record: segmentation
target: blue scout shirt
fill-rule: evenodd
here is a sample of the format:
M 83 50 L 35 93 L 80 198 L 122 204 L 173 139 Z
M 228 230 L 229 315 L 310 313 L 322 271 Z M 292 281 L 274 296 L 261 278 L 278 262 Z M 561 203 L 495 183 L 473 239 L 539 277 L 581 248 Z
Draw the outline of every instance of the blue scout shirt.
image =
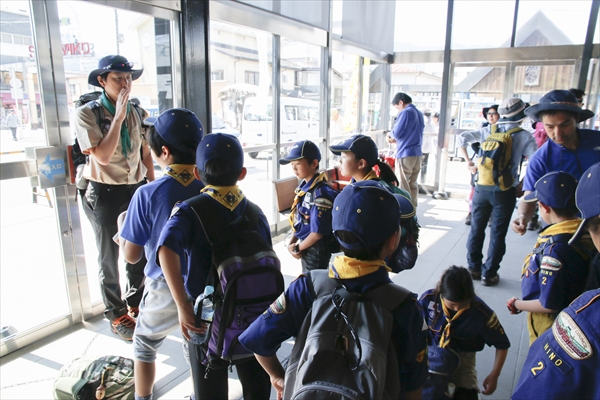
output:
M 422 156 L 422 144 L 424 128 L 424 118 L 421 112 L 411 103 L 404 110 L 400 112 L 392 131 L 392 136 L 396 141 L 396 159 L 412 156 Z
M 551 329 L 544 332 L 531 346 L 522 370 L 520 378 L 511 399 L 600 399 L 600 289 L 594 289 L 584 293 L 574 301 L 558 315 Z
M 467 308 L 458 319 L 452 323 L 449 347 L 458 351 L 471 352 L 477 352 L 483 350 L 486 344 L 501 350 L 510 348 L 510 342 L 494 311 L 477 296 L 468 310 Z M 435 345 L 438 345 L 447 321 L 442 309 L 440 296 L 435 294 L 435 289 L 430 289 L 423 294 L 419 301 L 424 312 L 425 321 L 429 328 L 429 337 Z
M 173 208 L 172 215 L 162 230 L 157 247 L 165 246 L 179 255 L 180 259 L 185 261 L 186 269 L 182 269 L 186 293 L 194 299 L 203 292 L 206 285 L 206 280 L 211 267 L 212 255 L 211 249 L 198 218 L 192 208 L 184 201 Z M 232 211 L 223 206 L 220 216 L 226 225 L 242 215 L 246 208 L 248 200 L 244 197 Z M 261 211 L 259 218 L 259 225 L 256 230 L 271 244 L 271 238 L 269 225 L 265 216 Z M 206 192 L 199 196 L 209 196 Z
M 568 241 L 579 225 L 582 219 L 575 219 L 551 225 L 545 228 L 540 234 L 532 253 L 527 256 L 524 263 L 521 281 L 522 296 L 524 300 L 533 300 L 538 299 L 543 307 L 554 310 L 560 310 L 566 307 L 574 299 L 583 292 L 586 283 L 590 256 L 596 252 L 590 239 L 578 239 L 574 245 L 569 245 Z M 558 242 L 556 235 L 567 235 Z
M 162 228 L 169 218 L 172 209 L 176 202 L 185 200 L 197 195 L 205 185 L 194 177 L 194 165 L 174 165 L 166 168 L 165 175 L 154 181 L 140 187 L 136 190 L 130 203 L 120 236 L 132 243 L 140 246 L 144 246 L 144 250 L 147 262 L 143 273 L 148 277 L 155 280 L 163 277 L 162 269 L 156 264 L 156 247 Z
M 600 132 L 593 130 L 581 129 L 577 129 L 577 132 L 579 140 L 577 149 L 573 151 L 555 143 L 550 139 L 543 145 L 539 149 L 530 159 L 528 164 L 523 186 L 523 190 L 530 191 L 535 191 L 535 184 L 541 177 L 550 172 L 555 171 L 560 171 L 567 172 L 579 179 L 586 170 L 596 163 L 600 162 Z
M 270 356 L 276 353 L 282 342 L 297 335 L 305 318 L 312 306 L 314 299 L 307 285 L 307 279 L 306 275 L 300 275 L 274 303 L 239 337 L 240 343 L 249 350 L 259 355 Z M 401 388 L 409 392 L 421 388 L 428 375 L 425 334 L 422 316 L 416 294 L 412 294 L 409 298 L 393 311 L 393 317 L 392 340 L 397 353 Z M 350 292 L 364 292 L 378 285 L 391 282 L 386 267 L 381 267 L 374 272 L 357 278 L 340 280 Z
M 338 192 L 323 182 L 322 184 L 317 184 L 316 188 L 308 192 L 300 198 L 296 212 L 294 216 L 294 229 L 296 237 L 303 241 L 311 232 L 323 234 L 325 236 L 332 235 L 332 216 L 331 212 L 334 199 Z M 315 175 L 309 182 L 303 181 L 299 186 L 300 191 L 307 191 L 315 179 L 320 175 Z

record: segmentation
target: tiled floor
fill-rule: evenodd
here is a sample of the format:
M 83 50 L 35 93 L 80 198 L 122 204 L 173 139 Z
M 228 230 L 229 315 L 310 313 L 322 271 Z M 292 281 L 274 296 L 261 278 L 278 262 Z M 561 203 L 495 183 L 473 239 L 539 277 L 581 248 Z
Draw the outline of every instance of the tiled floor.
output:
M 109 329 L 108 322 L 99 316 L 72 329 L 44 340 L 0 359 L 0 399 L 51 399 L 53 381 L 61 366 L 84 353 L 101 355 L 112 354 L 132 357 L 132 345 L 119 339 Z M 469 229 L 463 222 L 469 207 L 464 199 L 435 200 L 422 194 L 419 199 L 418 215 L 421 224 L 420 255 L 416 266 L 393 277 L 394 281 L 419 294 L 435 285 L 442 271 L 451 264 L 466 265 L 465 246 Z M 476 280 L 476 291 L 497 313 L 512 343 L 496 392 L 491 396 L 481 396 L 485 399 L 508 399 L 517 381 L 528 350 L 528 340 L 524 314 L 513 316 L 508 313 L 504 303 L 512 296 L 520 294 L 519 276 L 523 258 L 532 248 L 536 238 L 536 232 L 529 232 L 522 238 L 510 231 L 507 236 L 507 252 L 500 271 L 501 281 L 497 287 L 484 287 Z M 155 392 L 155 399 L 182 399 L 190 394 L 192 386 L 188 367 L 182 354 L 180 333 L 175 332 L 168 337 L 159 354 Z M 285 276 L 288 283 L 300 272 L 300 263 L 292 258 L 285 249 L 280 236 L 275 247 L 282 261 Z M 494 357 L 494 349 L 488 348 L 476 355 L 480 384 L 492 368 Z M 230 398 L 237 399 L 241 397 L 241 388 L 234 374 L 230 374 Z M 285 357 L 291 352 L 290 343 L 283 345 L 278 355 Z

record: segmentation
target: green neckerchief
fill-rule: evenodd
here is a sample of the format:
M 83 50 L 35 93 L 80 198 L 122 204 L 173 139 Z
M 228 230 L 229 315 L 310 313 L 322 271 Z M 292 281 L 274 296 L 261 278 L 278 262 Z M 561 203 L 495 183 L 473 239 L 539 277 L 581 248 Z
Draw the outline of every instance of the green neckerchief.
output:
M 130 111 L 130 105 L 128 101 L 127 107 L 126 119 L 121 126 L 120 136 L 122 149 L 122 153 L 126 159 L 128 155 L 132 148 L 131 140 L 127 126 L 126 120 L 129 115 Z M 114 116 L 116 112 L 116 108 L 115 107 L 103 91 L 100 97 L 101 102 L 104 107 Z

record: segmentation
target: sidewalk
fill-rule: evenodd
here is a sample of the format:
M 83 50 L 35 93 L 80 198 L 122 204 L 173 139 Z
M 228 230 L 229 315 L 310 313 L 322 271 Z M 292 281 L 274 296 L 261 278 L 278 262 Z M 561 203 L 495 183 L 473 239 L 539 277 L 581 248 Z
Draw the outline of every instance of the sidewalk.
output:
M 53 382 L 61 366 L 84 353 L 101 355 L 116 354 L 132 358 L 132 345 L 123 341 L 110 331 L 108 323 L 101 315 L 68 331 L 47 338 L 34 345 L 0 358 L 0 399 L 47 399 L 51 397 Z M 465 200 L 454 196 L 447 200 L 437 200 L 421 195 L 419 199 L 418 215 L 421 225 L 420 254 L 416 266 L 411 270 L 392 275 L 394 281 L 419 294 L 434 286 L 443 270 L 453 264 L 465 266 L 465 245 L 470 228 L 463 223 L 469 206 Z M 520 273 L 522 261 L 535 243 L 537 233 L 529 232 L 522 238 L 511 231 L 506 237 L 508 249 L 500 270 L 501 280 L 497 287 L 483 287 L 476 281 L 476 292 L 496 312 L 512 343 L 496 392 L 491 396 L 480 396 L 484 399 L 508 399 L 516 384 L 528 350 L 528 338 L 524 314 L 513 316 L 506 310 L 505 301 L 512 296 L 520 294 Z M 189 370 L 182 353 L 180 332 L 174 332 L 166 340 L 158 355 L 155 391 L 155 399 L 181 399 L 190 394 L 192 387 Z M 300 262 L 292 258 L 285 249 L 283 241 L 285 234 L 275 238 L 275 248 L 281 260 L 287 285 L 301 272 Z M 478 354 L 477 361 L 480 384 L 491 369 L 495 350 L 487 348 Z M 241 388 L 235 373 L 230 373 L 230 399 L 241 398 Z M 281 359 L 289 356 L 293 343 L 291 339 L 283 344 L 278 354 Z

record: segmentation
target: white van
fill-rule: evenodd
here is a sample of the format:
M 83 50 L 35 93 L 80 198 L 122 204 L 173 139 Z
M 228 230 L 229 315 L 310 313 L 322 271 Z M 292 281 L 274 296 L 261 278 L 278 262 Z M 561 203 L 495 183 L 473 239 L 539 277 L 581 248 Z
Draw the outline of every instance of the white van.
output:
M 314 140 L 319 137 L 319 102 L 300 98 L 282 97 L 280 101 L 280 112 L 281 142 L 294 142 L 307 139 Z M 272 120 L 273 116 L 272 103 L 272 98 L 251 97 L 245 100 L 242 118 L 242 133 L 241 137 L 244 147 L 274 143 L 274 138 L 272 130 Z M 259 152 L 249 152 L 250 157 L 255 158 Z

